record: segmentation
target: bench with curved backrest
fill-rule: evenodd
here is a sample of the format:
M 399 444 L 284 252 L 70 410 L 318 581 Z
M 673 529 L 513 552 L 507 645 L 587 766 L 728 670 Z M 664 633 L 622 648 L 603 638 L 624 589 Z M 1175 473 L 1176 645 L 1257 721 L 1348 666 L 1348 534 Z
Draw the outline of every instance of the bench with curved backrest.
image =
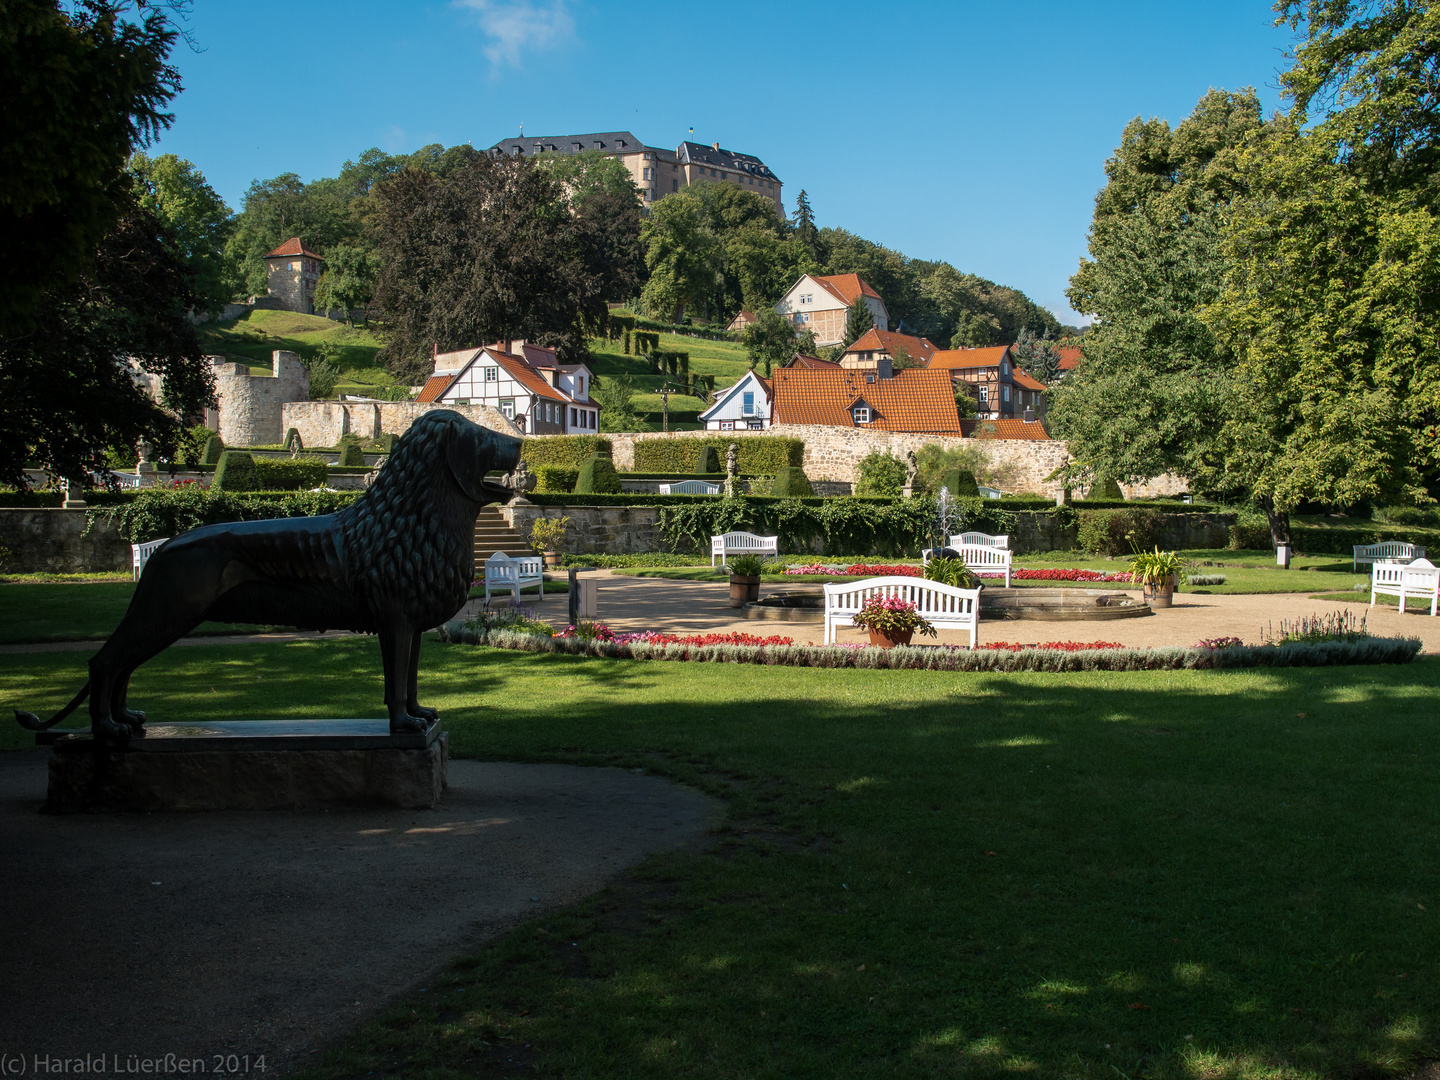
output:
M 1435 617 L 1440 609 L 1440 569 L 1424 558 L 1418 558 L 1408 564 L 1395 561 L 1381 561 L 1373 564 L 1370 606 L 1374 605 L 1376 595 L 1396 596 L 1399 600 L 1399 611 L 1405 613 L 1407 598 L 1429 601 L 1431 615 Z
M 950 536 L 948 545 L 964 562 L 967 569 L 977 572 L 1004 572 L 1005 587 L 1009 588 L 1012 563 L 1012 553 L 1008 547 L 1008 534 L 993 535 L 975 532 L 969 532 Z M 923 556 L 923 562 L 927 565 L 932 554 L 927 550 Z
M 720 491 L 720 485 L 698 480 L 688 480 L 671 483 L 660 483 L 659 488 L 659 494 L 665 495 L 678 494 L 705 495 L 718 495 Z
M 1373 564 L 1382 561 L 1408 561 L 1424 557 L 1426 553 L 1425 546 L 1396 541 L 1386 541 L 1368 545 L 1353 545 L 1353 570 L 1358 571 L 1358 566 L 1362 563 Z
M 976 647 L 980 589 L 967 590 L 920 578 L 895 576 L 865 579 L 857 582 L 824 584 L 824 640 L 826 644 L 834 643 L 836 630 L 842 623 L 846 626 L 872 596 L 897 596 L 914 604 L 919 614 L 938 628 L 969 629 L 971 649 Z
M 163 538 L 155 540 L 131 545 L 132 551 L 132 560 L 133 578 L 138 582 L 143 572 L 144 568 L 150 557 L 160 546 L 167 542 L 169 538 Z
M 509 591 L 514 599 L 519 600 L 521 589 L 533 585 L 539 585 L 539 599 L 543 600 L 544 595 L 542 559 L 538 556 L 528 556 L 512 557 L 497 551 L 485 561 L 485 602 L 490 602 L 492 591 Z
M 757 555 L 778 558 L 778 536 L 761 536 L 746 532 L 729 532 L 719 536 L 711 536 L 712 568 L 718 556 L 723 564 L 732 555 Z

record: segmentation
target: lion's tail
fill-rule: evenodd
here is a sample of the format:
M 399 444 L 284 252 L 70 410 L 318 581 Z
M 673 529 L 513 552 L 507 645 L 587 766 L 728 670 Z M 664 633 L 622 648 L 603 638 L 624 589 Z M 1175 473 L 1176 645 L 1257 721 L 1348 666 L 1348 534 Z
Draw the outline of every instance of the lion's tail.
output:
M 34 731 L 47 730 L 66 718 L 89 696 L 91 683 L 87 680 L 75 697 L 58 712 L 47 720 L 42 720 L 35 714 L 18 710 L 15 711 L 17 721 L 23 728 Z

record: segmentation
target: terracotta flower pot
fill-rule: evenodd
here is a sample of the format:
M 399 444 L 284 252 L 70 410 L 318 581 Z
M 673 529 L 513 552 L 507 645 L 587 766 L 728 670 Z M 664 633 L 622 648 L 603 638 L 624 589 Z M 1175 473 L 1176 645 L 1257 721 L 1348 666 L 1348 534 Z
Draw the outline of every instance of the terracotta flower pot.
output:
M 549 567 L 557 567 L 561 565 L 563 558 L 563 554 L 558 552 L 550 551 L 545 551 L 542 556 L 544 566 Z
M 1168 608 L 1172 606 L 1174 593 L 1178 584 L 1178 575 L 1172 575 L 1161 583 L 1149 582 L 1144 583 L 1144 598 L 1147 603 L 1156 608 Z
M 760 580 L 758 576 L 753 577 L 739 576 L 732 575 L 730 579 L 730 607 L 735 608 L 741 608 L 748 602 L 758 601 Z
M 898 645 L 909 645 L 913 637 L 914 631 L 910 630 L 899 632 L 893 637 L 889 636 L 886 632 L 872 628 L 867 627 L 870 645 L 882 648 L 892 648 Z

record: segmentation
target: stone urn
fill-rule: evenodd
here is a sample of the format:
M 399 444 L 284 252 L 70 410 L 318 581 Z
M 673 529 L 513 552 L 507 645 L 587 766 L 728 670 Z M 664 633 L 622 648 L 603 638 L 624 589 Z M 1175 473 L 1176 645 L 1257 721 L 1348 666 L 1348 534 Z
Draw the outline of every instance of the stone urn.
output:
M 896 633 L 894 637 L 889 636 L 886 632 L 873 628 L 867 627 L 870 646 L 888 649 L 900 645 L 910 645 L 915 631 L 911 630 Z
M 1172 575 L 1160 582 L 1146 581 L 1144 585 L 1144 598 L 1147 604 L 1156 608 L 1168 608 L 1172 606 L 1174 593 L 1178 585 L 1178 575 Z
M 759 597 L 760 577 L 732 575 L 730 579 L 730 607 L 735 608 L 742 608 L 746 603 L 758 601 Z

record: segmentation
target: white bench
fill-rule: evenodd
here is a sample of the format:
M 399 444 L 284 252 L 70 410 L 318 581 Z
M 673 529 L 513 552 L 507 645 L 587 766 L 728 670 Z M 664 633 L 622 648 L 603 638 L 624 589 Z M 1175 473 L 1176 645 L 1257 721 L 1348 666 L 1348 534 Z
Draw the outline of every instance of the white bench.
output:
M 1440 609 L 1440 570 L 1423 557 L 1408 564 L 1388 561 L 1375 562 L 1372 567 L 1372 580 L 1370 606 L 1374 605 L 1376 595 L 1396 596 L 1399 600 L 1399 611 L 1405 613 L 1406 598 L 1428 600 L 1430 604 L 1430 614 L 1435 617 Z
M 132 544 L 132 557 L 133 579 L 138 581 L 151 555 L 170 538 L 163 538 L 139 544 Z
M 712 568 L 717 556 L 725 563 L 730 555 L 768 555 L 778 559 L 778 536 L 760 536 L 746 532 L 731 532 L 718 536 L 711 536 Z
M 1352 570 L 1357 571 L 1361 563 L 1373 564 L 1380 561 L 1408 561 L 1425 557 L 1426 547 L 1398 541 L 1387 541 L 1369 545 L 1354 545 Z
M 1008 534 L 993 535 L 974 532 L 951 535 L 947 546 L 957 552 L 967 569 L 977 572 L 1003 570 L 1006 588 L 1010 588 L 1010 577 L 1013 555 L 1008 548 Z M 923 555 L 923 563 L 928 565 L 931 555 L 929 549 Z
M 914 604 L 918 613 L 937 628 L 946 627 L 970 630 L 970 648 L 976 647 L 980 589 L 966 590 L 921 578 L 893 576 L 866 579 L 858 582 L 824 584 L 824 640 L 826 644 L 834 643 L 836 627 L 843 622 L 848 626 L 869 599 L 875 596 L 897 596 Z
M 678 494 L 703 495 L 718 495 L 720 491 L 720 485 L 698 480 L 688 480 L 674 483 L 663 483 L 659 485 L 659 494 L 665 495 Z
M 544 594 L 542 558 L 538 556 L 511 557 L 497 551 L 485 561 L 485 602 L 490 602 L 492 591 L 509 591 L 512 597 L 518 601 L 521 589 L 533 585 L 539 585 L 539 599 L 543 600 Z

